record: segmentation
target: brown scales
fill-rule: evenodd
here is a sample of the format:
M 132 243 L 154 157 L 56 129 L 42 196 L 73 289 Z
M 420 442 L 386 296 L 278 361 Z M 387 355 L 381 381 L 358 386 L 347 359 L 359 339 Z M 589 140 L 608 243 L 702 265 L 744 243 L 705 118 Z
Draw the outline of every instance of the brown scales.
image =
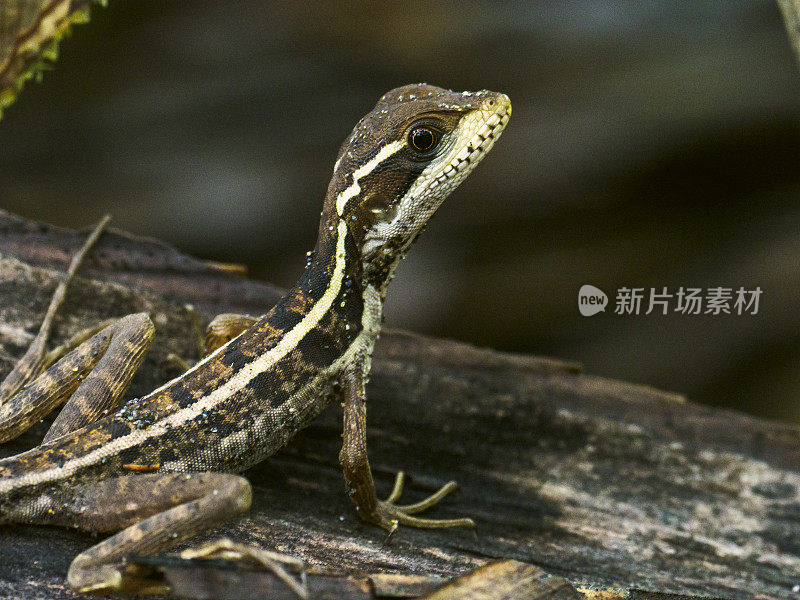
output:
M 262 319 L 226 314 L 213 321 L 206 335 L 209 357 L 150 395 L 118 406 L 152 336 L 152 325 L 146 315 L 134 315 L 90 329 L 65 347 L 46 353 L 47 336 L 68 284 L 108 221 L 101 222 L 76 256 L 64 281 L 58 286 L 36 341 L 0 389 L 0 437 L 11 440 L 61 402 L 68 401 L 41 446 L 0 462 L 0 522 L 55 524 L 99 531 L 123 530 L 78 555 L 69 568 L 68 583 L 81 591 L 164 591 L 151 581 L 138 579 L 120 567 L 127 555 L 157 552 L 248 509 L 252 492 L 245 478 L 232 474 L 277 451 L 335 397 L 344 401 L 344 439 L 340 458 L 350 496 L 363 519 L 394 533 L 399 524 L 427 528 L 474 526 L 470 519 L 430 520 L 414 516 L 437 503 L 456 487 L 452 481 L 422 503 L 398 505 L 404 482 L 401 473 L 389 498 L 378 500 L 366 452 L 366 400 L 364 385 L 380 323 L 385 289 L 403 252 L 461 178 L 447 179 L 464 167 L 466 175 L 490 148 L 476 152 L 485 138 L 500 135 L 511 109 L 507 97 L 492 92 L 456 93 L 426 85 L 411 85 L 389 92 L 356 127 L 341 149 L 323 209 L 317 245 L 299 282 Z M 434 139 L 432 147 L 419 148 L 413 139 Z M 367 253 L 362 246 L 366 238 L 381 242 Z

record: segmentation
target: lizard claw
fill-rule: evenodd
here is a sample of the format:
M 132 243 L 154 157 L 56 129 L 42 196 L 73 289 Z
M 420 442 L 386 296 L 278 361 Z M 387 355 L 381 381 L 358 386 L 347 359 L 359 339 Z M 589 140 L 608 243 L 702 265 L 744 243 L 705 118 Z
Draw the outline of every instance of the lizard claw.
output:
M 429 497 L 417 503 L 402 505 L 396 503 L 402 493 L 405 482 L 405 476 L 402 471 L 397 474 L 392 492 L 384 501 L 379 500 L 375 508 L 367 519 L 373 522 L 389 532 L 385 542 L 388 542 L 400 525 L 419 528 L 432 529 L 458 527 L 476 528 L 474 521 L 468 518 L 450 519 L 429 519 L 412 516 L 436 505 L 448 494 L 458 489 L 458 485 L 454 481 L 450 481 Z
M 257 547 L 235 542 L 227 538 L 223 538 L 196 548 L 191 548 L 180 553 L 182 559 L 207 559 L 220 558 L 226 560 L 244 562 L 253 562 L 260 566 L 269 570 L 293 591 L 297 597 L 307 600 L 309 595 L 306 573 L 306 568 L 302 560 L 295 557 L 265 550 Z M 300 574 L 299 581 L 291 575 L 290 571 Z

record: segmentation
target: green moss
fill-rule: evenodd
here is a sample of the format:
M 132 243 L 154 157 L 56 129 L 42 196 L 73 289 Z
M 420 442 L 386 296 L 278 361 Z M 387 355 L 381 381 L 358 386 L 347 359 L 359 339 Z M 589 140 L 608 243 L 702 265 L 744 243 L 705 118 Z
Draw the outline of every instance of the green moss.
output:
M 37 60 L 18 75 L 10 88 L 0 90 L 0 119 L 2 118 L 3 110 L 14 102 L 28 80 L 33 79 L 37 82 L 41 82 L 44 72 L 52 69 L 58 58 L 60 41 L 71 33 L 71 26 L 88 23 L 90 19 L 91 5 L 87 5 L 72 12 L 64 23 L 58 26 L 53 37 L 42 46 Z M 106 0 L 94 0 L 105 7 Z

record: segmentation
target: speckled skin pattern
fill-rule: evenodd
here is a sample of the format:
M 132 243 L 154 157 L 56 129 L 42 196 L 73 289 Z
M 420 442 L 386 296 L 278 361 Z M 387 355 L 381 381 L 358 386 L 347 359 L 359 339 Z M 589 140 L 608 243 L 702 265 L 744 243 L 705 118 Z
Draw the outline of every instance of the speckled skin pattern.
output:
M 343 457 L 345 476 L 361 517 L 392 531 L 407 515 L 376 499 L 366 456 L 363 382 L 368 375 L 373 346 L 380 330 L 386 288 L 398 263 L 445 197 L 465 178 L 489 150 L 509 119 L 510 103 L 504 95 L 492 92 L 458 93 L 423 84 L 400 87 L 384 95 L 373 110 L 358 123 L 340 149 L 321 215 L 318 241 L 298 282 L 267 314 L 256 320 L 226 314 L 211 325 L 207 343 L 215 350 L 188 371 L 148 395 L 116 406 L 153 333 L 147 315 L 132 315 L 94 335 L 46 371 L 21 392 L 0 400 L 0 428 L 17 435 L 63 399 L 72 396 L 58 430 L 43 445 L 0 462 L 0 522 L 48 523 L 107 530 L 130 527 L 79 556 L 70 571 L 70 583 L 83 590 L 129 589 L 116 570 L 106 566 L 128 553 L 158 550 L 222 519 L 247 509 L 250 491 L 238 476 L 194 475 L 194 484 L 177 485 L 174 473 L 239 472 L 279 450 L 335 398 L 346 399 Z M 155 489 L 153 502 L 138 501 L 121 512 L 122 497 Z M 422 130 L 436 145 L 422 152 L 411 143 L 412 132 Z M 205 497 L 228 488 L 224 506 Z M 180 532 L 170 538 L 160 531 L 168 527 Z M 79 389 L 74 379 L 84 379 Z

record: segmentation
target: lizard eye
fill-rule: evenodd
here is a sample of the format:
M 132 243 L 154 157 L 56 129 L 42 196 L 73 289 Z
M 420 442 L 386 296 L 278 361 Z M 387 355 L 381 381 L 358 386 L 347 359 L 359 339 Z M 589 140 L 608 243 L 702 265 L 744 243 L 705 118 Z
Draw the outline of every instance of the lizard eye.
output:
M 418 153 L 423 154 L 429 154 L 437 148 L 441 140 L 442 136 L 440 131 L 428 125 L 421 125 L 419 126 L 413 126 L 409 132 L 408 137 L 409 146 Z

